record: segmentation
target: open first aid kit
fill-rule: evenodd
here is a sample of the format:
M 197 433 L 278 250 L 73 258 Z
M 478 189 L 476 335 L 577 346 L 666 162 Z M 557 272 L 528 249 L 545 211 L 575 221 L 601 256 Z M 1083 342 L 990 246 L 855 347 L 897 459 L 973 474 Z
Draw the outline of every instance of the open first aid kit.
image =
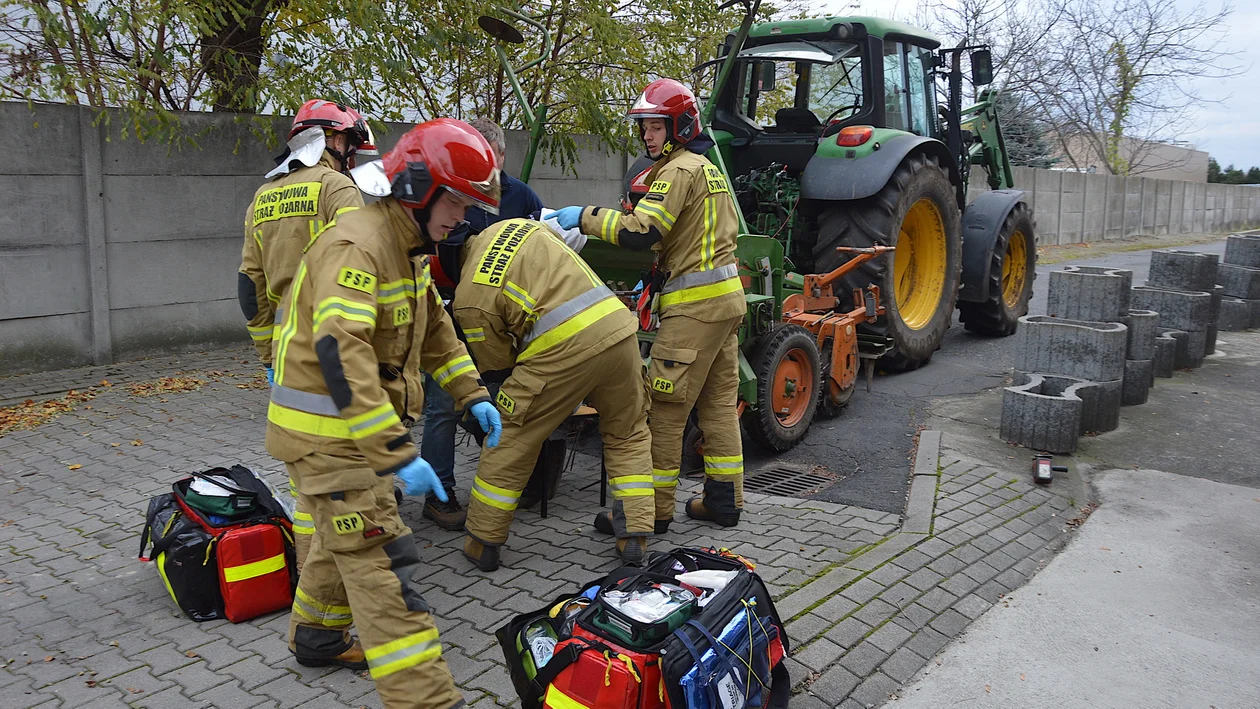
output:
M 176 604 L 191 620 L 204 621 L 225 618 L 235 623 L 290 607 L 297 576 L 291 522 L 287 508 L 278 501 L 274 488 L 251 470 L 239 465 L 228 468 L 217 468 L 174 482 L 171 492 L 150 499 L 138 557 L 143 561 L 154 561 L 161 579 Z
M 625 567 L 559 598 L 546 608 L 516 616 L 496 632 L 513 684 L 525 708 L 579 709 L 583 707 L 606 709 L 737 709 L 757 707 L 787 708 L 791 682 L 783 660 L 789 650 L 788 641 L 768 590 L 748 561 L 726 550 L 683 548 L 652 556 L 644 568 Z

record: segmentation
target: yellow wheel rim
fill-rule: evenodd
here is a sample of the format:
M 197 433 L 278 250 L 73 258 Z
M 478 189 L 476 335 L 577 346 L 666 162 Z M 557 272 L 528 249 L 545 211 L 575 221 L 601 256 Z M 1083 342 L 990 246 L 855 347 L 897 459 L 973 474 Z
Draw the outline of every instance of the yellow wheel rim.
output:
M 920 330 L 929 324 L 940 307 L 944 288 L 947 264 L 946 235 L 943 219 L 937 205 L 927 197 L 912 204 L 902 224 L 893 259 L 894 280 L 896 301 L 901 320 L 911 329 Z
M 1026 282 L 1027 258 L 1026 239 L 1022 232 L 1017 230 L 1012 235 L 1008 241 L 1002 269 L 1002 292 L 1003 300 L 1007 308 L 1013 308 L 1017 307 L 1022 296 Z

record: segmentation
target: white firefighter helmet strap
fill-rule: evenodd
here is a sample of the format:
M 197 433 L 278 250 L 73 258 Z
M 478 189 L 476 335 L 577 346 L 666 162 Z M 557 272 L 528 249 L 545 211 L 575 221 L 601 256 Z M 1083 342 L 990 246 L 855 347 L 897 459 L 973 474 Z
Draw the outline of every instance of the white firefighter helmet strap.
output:
M 323 129 L 319 127 L 311 127 L 301 131 L 293 136 L 287 143 L 288 151 L 279 164 L 264 176 L 269 179 L 288 174 L 291 170 L 291 164 L 296 161 L 307 167 L 316 166 L 322 157 L 325 149 L 326 143 Z

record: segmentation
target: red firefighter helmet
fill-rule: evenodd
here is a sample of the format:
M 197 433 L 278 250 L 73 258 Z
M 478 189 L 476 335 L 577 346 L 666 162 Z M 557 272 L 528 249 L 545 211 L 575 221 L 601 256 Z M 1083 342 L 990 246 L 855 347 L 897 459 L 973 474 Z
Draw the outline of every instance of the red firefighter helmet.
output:
M 346 133 L 350 139 L 348 154 L 373 155 L 377 154 L 372 133 L 366 121 L 358 111 L 341 104 L 322 99 L 311 99 L 304 103 L 295 116 L 289 135 L 290 139 L 299 132 L 308 128 L 317 127 L 333 131 Z
M 656 80 L 648 85 L 629 110 L 627 117 L 641 123 L 644 118 L 665 118 L 668 133 L 671 139 L 680 145 L 688 143 L 700 133 L 700 115 L 696 98 L 691 90 L 676 80 L 666 78 Z
M 407 207 L 421 209 L 429 205 L 440 187 L 473 200 L 482 209 L 497 214 L 500 196 L 499 170 L 494 153 L 485 138 L 468 124 L 452 118 L 440 118 L 417 125 L 400 138 L 396 146 L 383 157 L 383 167 L 394 197 Z

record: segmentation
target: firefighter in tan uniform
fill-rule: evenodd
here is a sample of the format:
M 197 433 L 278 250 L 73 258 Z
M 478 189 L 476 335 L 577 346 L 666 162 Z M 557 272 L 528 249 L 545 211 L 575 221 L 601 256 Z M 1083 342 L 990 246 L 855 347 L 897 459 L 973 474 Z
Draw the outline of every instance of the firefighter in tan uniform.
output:
M 446 494 L 431 467 L 419 455 L 401 419 L 423 368 L 488 432 L 487 445 L 496 446 L 501 429 L 499 417 L 432 284 L 427 256 L 419 254 L 426 241 L 441 240 L 471 205 L 498 207 L 498 169 L 486 140 L 464 123 L 442 118 L 411 129 L 379 166 L 394 195 L 340 216 L 317 236 L 296 272 L 277 337 L 267 439 L 268 452 L 285 462 L 313 519 L 315 535 L 296 593 L 290 623 L 290 645 L 301 665 L 337 665 L 370 670 L 385 707 L 449 708 L 464 704 L 443 659 L 435 623 L 412 578 L 421 571 L 415 541 L 399 515 L 391 486 L 395 473 L 410 494 Z M 352 640 L 347 627 L 356 622 L 362 646 Z
M 354 156 L 376 155 L 368 125 L 356 110 L 321 99 L 305 102 L 294 119 L 289 135 L 288 148 L 276 167 L 266 175 L 268 182 L 258 189 L 246 212 L 242 261 L 238 277 L 238 298 L 249 332 L 267 372 L 269 381 L 273 379 L 272 350 L 274 324 L 283 320 L 278 306 L 286 294 L 304 250 L 321 228 L 340 214 L 364 205 L 361 193 L 347 174 Z M 314 529 L 309 512 L 302 506 L 292 479 L 289 486 L 296 503 L 293 524 L 297 569 L 302 570 Z
M 657 162 L 647 178 L 651 188 L 629 215 L 617 209 L 594 207 L 565 207 L 556 214 L 562 228 L 578 226 L 589 236 L 631 249 L 658 251 L 658 268 L 667 275 L 658 302 L 660 320 L 649 372 L 652 402 L 649 419 L 652 437 L 657 533 L 666 531 L 674 513 L 674 497 L 680 469 L 683 431 L 690 412 L 695 407 L 704 439 L 705 482 L 703 496 L 687 501 L 687 515 L 729 527 L 737 525 L 743 504 L 743 460 L 737 409 L 738 383 L 738 331 L 746 308 L 735 256 L 738 219 L 725 176 L 702 155 L 714 144 L 703 134 L 693 92 L 675 80 L 661 78 L 648 86 L 628 114 L 637 122 L 649 156 Z M 606 518 L 596 527 L 607 532 Z
M 481 371 L 512 370 L 495 398 L 503 421 L 503 439 L 498 448 L 483 450 L 471 492 L 464 553 L 483 570 L 496 570 L 511 522 L 545 439 L 586 399 L 598 412 L 613 507 L 616 547 L 625 563 L 642 562 L 653 527 L 653 494 L 650 434 L 647 424 L 648 399 L 637 341 L 637 320 L 573 250 L 552 229 L 537 221 L 514 219 L 495 224 L 465 243 L 453 311 Z

